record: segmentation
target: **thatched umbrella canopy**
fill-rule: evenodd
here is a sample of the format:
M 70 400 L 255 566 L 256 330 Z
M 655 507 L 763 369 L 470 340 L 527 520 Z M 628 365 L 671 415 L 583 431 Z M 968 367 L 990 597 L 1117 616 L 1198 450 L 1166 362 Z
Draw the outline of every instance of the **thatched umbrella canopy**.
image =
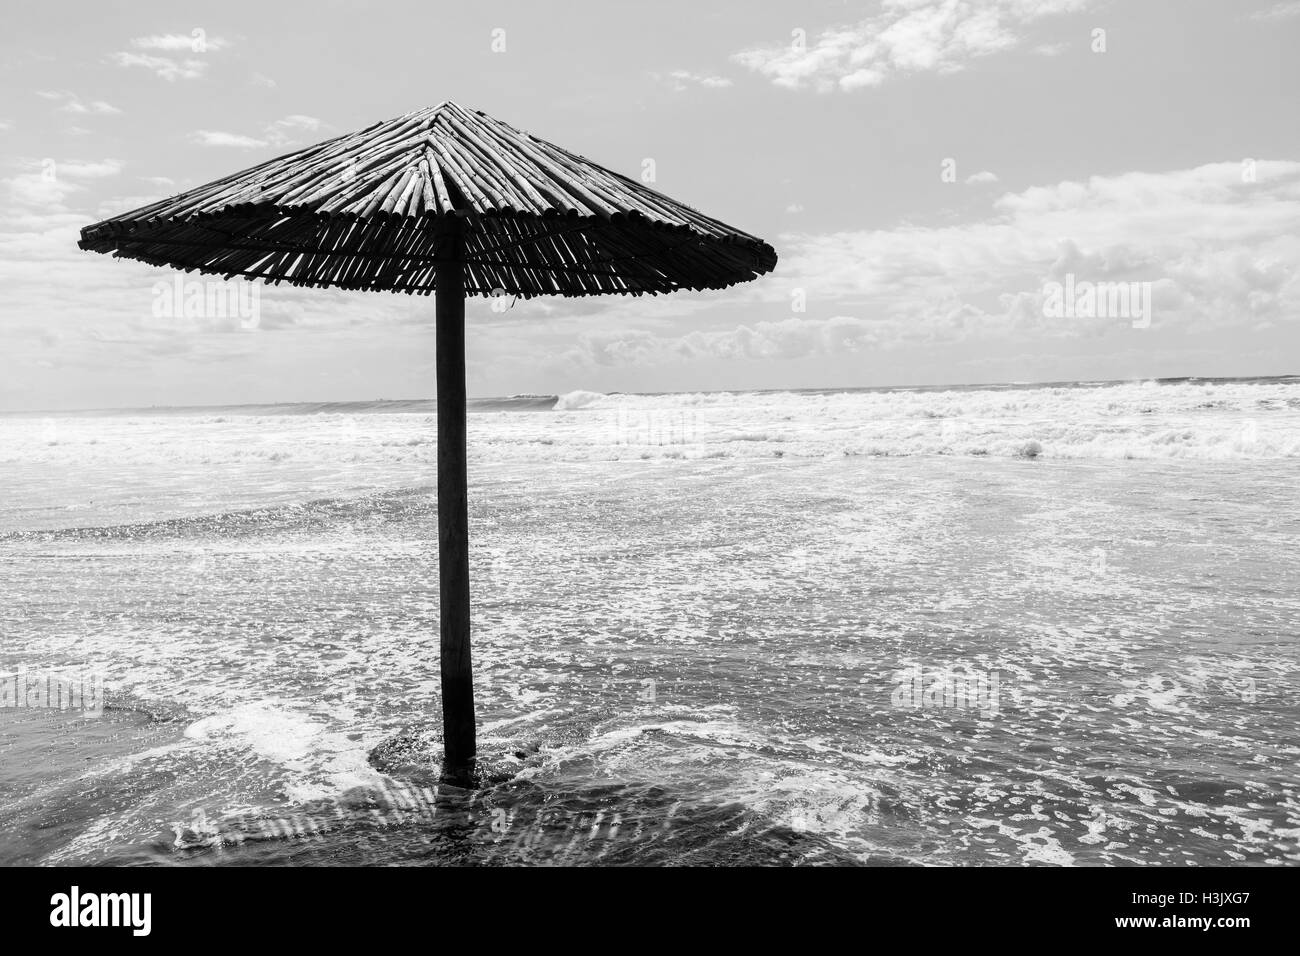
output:
M 725 288 L 773 270 L 778 256 L 770 245 L 615 172 L 484 114 L 446 101 L 294 152 L 200 187 L 82 229 L 80 248 L 185 270 L 309 286 L 436 295 L 440 616 L 445 753 L 447 768 L 469 768 L 476 753 L 469 634 L 468 530 L 465 447 L 464 295 L 560 295 L 639 294 Z

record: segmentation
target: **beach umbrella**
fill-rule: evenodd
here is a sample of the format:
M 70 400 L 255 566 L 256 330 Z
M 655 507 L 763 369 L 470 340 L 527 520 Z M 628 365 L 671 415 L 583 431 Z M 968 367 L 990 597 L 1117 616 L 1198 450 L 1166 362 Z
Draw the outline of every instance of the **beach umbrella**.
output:
M 293 152 L 170 198 L 83 228 L 79 248 L 182 270 L 305 286 L 435 295 L 440 643 L 445 771 L 471 768 L 476 751 L 470 645 L 464 329 L 465 296 L 573 296 L 659 293 L 726 288 L 772 270 L 778 257 L 770 244 L 690 208 L 645 185 L 482 113 L 448 101 Z

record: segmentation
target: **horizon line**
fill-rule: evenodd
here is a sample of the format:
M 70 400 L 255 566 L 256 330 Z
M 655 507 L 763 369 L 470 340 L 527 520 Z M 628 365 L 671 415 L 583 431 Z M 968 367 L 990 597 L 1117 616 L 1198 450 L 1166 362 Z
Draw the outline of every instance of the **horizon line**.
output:
M 1266 380 L 1300 378 L 1300 372 L 1268 375 L 1222 375 L 1214 376 L 1192 375 L 1121 378 L 1111 379 L 939 383 L 904 385 L 807 386 L 790 388 L 691 389 L 664 391 L 619 391 L 605 392 L 579 388 L 557 393 L 518 393 L 510 395 L 485 395 L 468 397 L 469 402 L 500 400 L 525 397 L 539 398 L 558 397 L 578 391 L 590 391 L 606 395 L 656 396 L 684 394 L 762 394 L 788 392 L 848 392 L 852 391 L 998 387 L 1036 388 L 1067 385 L 1111 385 L 1143 382 L 1170 383 L 1193 381 Z M 238 408 L 310 405 L 347 405 L 365 403 L 436 402 L 435 396 L 394 398 L 299 400 L 230 403 L 226 402 L 172 405 L 78 407 L 61 409 L 0 410 L 0 416 L 122 412 L 144 412 L 164 409 L 181 411 L 223 408 Z

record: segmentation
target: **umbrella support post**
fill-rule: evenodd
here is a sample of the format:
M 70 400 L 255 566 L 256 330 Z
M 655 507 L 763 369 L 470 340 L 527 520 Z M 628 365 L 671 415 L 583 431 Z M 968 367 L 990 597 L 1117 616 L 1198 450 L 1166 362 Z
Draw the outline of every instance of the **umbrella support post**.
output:
M 444 746 L 443 778 L 466 779 L 472 775 L 476 748 L 476 735 L 471 662 L 466 440 L 464 245 L 462 219 L 452 218 L 439 225 L 444 234 L 436 280 L 437 469 L 441 691 L 442 695 Z

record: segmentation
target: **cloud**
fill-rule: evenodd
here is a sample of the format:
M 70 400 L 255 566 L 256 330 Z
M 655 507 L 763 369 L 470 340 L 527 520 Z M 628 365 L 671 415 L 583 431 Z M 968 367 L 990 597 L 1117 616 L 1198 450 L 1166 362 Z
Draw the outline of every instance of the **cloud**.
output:
M 4 120 L 0 120 L 0 132 L 5 132 L 13 128 L 13 124 L 11 122 Z
M 998 182 L 999 178 L 996 174 L 990 171 L 980 171 L 966 178 L 965 184 L 989 184 Z
M 99 115 L 114 115 L 121 114 L 122 110 L 102 100 L 85 101 L 73 92 L 65 91 L 42 90 L 37 92 L 37 96 L 62 104 L 57 108 L 61 111 L 76 115 L 94 114 Z
M 695 73 L 687 70 L 678 70 L 665 74 L 652 74 L 655 79 L 668 85 L 676 92 L 683 92 L 692 87 L 701 87 L 711 89 L 718 89 L 730 87 L 734 84 L 731 79 L 720 75 Z
M 247 149 L 269 147 L 286 148 L 301 144 L 303 134 L 322 133 L 333 129 L 330 125 L 317 118 L 300 114 L 293 114 L 265 125 L 260 136 L 254 136 L 211 130 L 197 130 L 189 135 L 190 142 L 204 146 Z
M 33 219 L 50 215 L 58 216 L 68 212 L 67 201 L 70 196 L 85 191 L 87 181 L 101 180 L 117 176 L 122 170 L 121 162 L 114 159 L 94 160 L 59 160 L 46 158 L 39 160 L 27 160 L 16 163 L 17 173 L 0 179 L 0 185 L 6 193 L 7 205 L 12 208 L 7 219 L 23 221 L 23 229 L 30 228 Z
M 269 144 L 266 140 L 248 136 L 219 131 L 205 130 L 196 130 L 189 135 L 190 141 L 198 145 L 213 147 L 250 149 L 263 147 Z
M 219 37 L 209 37 L 203 28 L 196 28 L 189 34 L 161 34 L 133 38 L 130 42 L 137 49 L 171 52 L 184 52 L 198 54 L 217 51 L 229 47 L 228 41 Z
M 793 32 L 790 45 L 752 48 L 732 55 L 733 61 L 770 79 L 776 85 L 792 89 L 811 88 L 822 92 L 877 87 L 898 74 L 922 72 L 951 73 L 963 70 L 975 59 L 1016 48 L 1026 40 L 1030 25 L 1042 18 L 1084 10 L 1092 0 L 989 0 L 979 4 L 958 0 L 885 0 L 881 12 L 860 22 L 825 30 L 810 43 L 801 28 Z
M 189 80 L 198 79 L 206 73 L 209 65 L 206 55 L 226 48 L 231 44 L 221 37 L 211 36 L 202 28 L 195 28 L 188 34 L 160 34 L 136 37 L 129 42 L 136 51 L 151 51 L 145 52 L 120 51 L 110 55 L 110 61 L 123 68 L 138 67 L 149 70 L 157 76 L 170 82 L 180 79 Z M 159 55 L 164 54 L 184 54 L 183 56 Z
M 1243 175 L 1242 163 L 1225 162 L 1160 173 L 1135 172 L 1035 187 L 996 198 L 986 219 L 964 224 L 785 236 L 781 271 L 785 282 L 767 285 L 771 298 L 787 296 L 791 287 L 804 289 L 811 312 L 822 307 L 880 317 L 905 318 L 909 325 L 955 331 L 950 316 L 961 309 L 963 328 L 996 332 L 1032 326 L 1047 334 L 1076 335 L 1081 326 L 1046 328 L 1037 303 L 1044 280 L 1073 272 L 1080 281 L 1152 281 L 1157 297 L 1157 321 L 1188 327 L 1250 327 L 1266 322 L 1295 321 L 1300 309 L 1300 161 L 1258 161 L 1254 166 L 1255 182 Z
M 986 195 L 984 210 L 972 221 L 826 233 L 792 232 L 779 237 L 779 272 L 731 291 L 728 308 L 752 307 L 720 321 L 716 297 L 684 295 L 654 299 L 535 300 L 527 310 L 482 318 L 495 326 L 482 349 L 500 348 L 521 370 L 562 379 L 584 372 L 613 382 L 701 363 L 724 363 L 740 372 L 745 363 L 859 362 L 872 353 L 905 354 L 955 344 L 1014 356 L 1046 341 L 1072 352 L 1084 337 L 1127 336 L 1141 349 L 1150 333 L 1113 319 L 1054 319 L 1043 316 L 1043 283 L 1072 274 L 1080 281 L 1142 281 L 1153 283 L 1152 330 L 1241 330 L 1295 322 L 1300 315 L 1300 161 L 1258 160 L 1246 175 L 1240 162 L 1220 162 L 1179 170 L 1122 173 Z M 309 328 L 345 336 L 377 322 L 424 335 L 428 312 L 396 298 L 264 286 L 259 346 L 228 322 L 160 324 L 150 316 L 151 288 L 171 274 L 75 250 L 77 230 L 91 219 L 150 201 L 136 176 L 112 199 L 93 189 L 111 184 L 123 165 L 114 159 L 66 159 L 47 180 L 39 160 L 25 160 L 0 182 L 0 280 L 10 301 L 7 335 L 18 368 L 49 360 L 68 368 L 103 369 L 106 351 L 124 368 L 163 354 L 184 355 L 189 370 L 269 347 L 268 338 L 281 337 L 328 354 L 337 339 L 308 340 Z M 298 114 L 266 125 L 289 135 L 326 128 L 320 120 Z M 66 338 L 53 346 L 40 337 L 49 327 L 27 317 L 57 314 Z M 795 288 L 806 295 L 806 312 L 790 311 Z M 176 185 L 154 176 L 143 180 L 162 189 Z
M 251 85 L 266 88 L 275 88 L 277 85 L 276 81 L 260 73 L 254 72 L 249 81 Z
M 827 319 L 809 318 L 794 316 L 779 321 L 761 321 L 723 333 L 693 332 L 681 337 L 674 351 L 691 353 L 695 357 L 780 359 L 793 359 L 816 355 L 832 355 L 856 352 L 881 345 L 884 324 L 850 316 L 837 315 Z
M 1256 329 L 1300 320 L 1300 161 L 1258 161 L 1251 182 L 1237 161 L 1156 173 L 1133 172 L 1029 188 L 993 199 L 984 218 L 959 225 L 902 225 L 889 229 L 782 235 L 780 272 L 747 286 L 764 317 L 722 329 L 690 328 L 708 313 L 649 323 L 644 315 L 581 316 L 563 330 L 574 342 L 544 363 L 565 373 L 603 369 L 665 367 L 696 361 L 778 361 L 975 342 L 1023 348 L 1028 342 L 1145 334 L 1115 316 L 1061 319 L 1044 316 L 1044 283 L 1054 281 L 1151 283 L 1152 328 L 1196 333 Z M 791 310 L 785 318 L 770 318 L 774 306 Z M 693 303 L 678 298 L 676 305 L 689 310 Z
M 77 160 L 60 162 L 57 167 L 57 175 L 77 179 L 95 179 L 111 177 L 120 174 L 124 164 L 114 158 L 94 161 Z
M 191 80 L 203 76 L 208 67 L 208 62 L 200 59 L 188 58 L 182 60 L 174 58 L 127 52 L 118 52 L 111 55 L 111 61 L 124 68 L 139 67 L 149 70 L 157 76 L 170 82 L 180 79 Z
M 816 356 L 832 356 L 890 347 L 909 333 L 904 323 L 895 319 L 873 320 L 847 315 L 837 315 L 827 318 L 797 316 L 742 324 L 727 330 L 694 330 L 681 335 L 664 335 L 636 329 L 614 329 L 580 333 L 575 343 L 551 363 L 582 369 L 602 367 L 666 365 L 694 360 L 790 360 Z
M 1254 12 L 1249 15 L 1250 20 L 1267 22 L 1293 18 L 1300 15 L 1300 0 L 1288 0 L 1288 2 L 1280 2 L 1266 9 Z
M 353 355 L 374 337 L 359 330 L 362 325 L 392 323 L 394 316 L 419 306 L 397 296 L 388 299 L 356 293 L 260 286 L 260 328 L 250 333 L 235 319 L 217 315 L 193 319 L 159 319 L 155 314 L 158 282 L 173 282 L 178 274 L 77 249 L 78 231 L 94 217 L 141 204 L 158 197 L 124 195 L 100 201 L 90 187 L 112 184 L 111 173 L 121 166 L 114 160 L 71 160 L 58 162 L 54 178 L 46 178 L 39 160 L 17 163 L 12 175 L 0 179 L 0 286 L 5 289 L 6 307 L 0 317 L 5 342 L 6 376 L 0 387 L 10 401 L 58 403 L 63 389 L 73 392 L 94 380 L 109 381 L 122 374 L 171 375 L 178 385 L 207 367 L 237 358 L 253 363 L 269 349 L 302 350 L 325 361 L 341 347 L 336 336 L 356 335 L 358 347 L 342 346 Z M 64 379 L 59 393 L 47 392 L 44 400 L 32 398 L 43 379 L 35 370 L 57 368 Z M 302 338 L 290 344 L 267 345 L 267 329 L 281 337 L 290 326 L 304 329 Z M 180 275 L 181 280 L 226 288 L 221 278 Z M 180 362 L 160 372 L 158 356 L 179 356 Z M 421 327 L 411 334 L 416 349 L 427 333 Z
M 794 214 L 802 213 L 804 210 L 804 206 L 797 201 L 786 206 L 785 210 L 787 213 Z
M 327 124 L 318 118 L 301 114 L 293 114 L 273 122 L 267 126 L 267 137 L 273 145 L 293 145 L 298 135 L 304 133 L 316 133 L 333 129 Z

